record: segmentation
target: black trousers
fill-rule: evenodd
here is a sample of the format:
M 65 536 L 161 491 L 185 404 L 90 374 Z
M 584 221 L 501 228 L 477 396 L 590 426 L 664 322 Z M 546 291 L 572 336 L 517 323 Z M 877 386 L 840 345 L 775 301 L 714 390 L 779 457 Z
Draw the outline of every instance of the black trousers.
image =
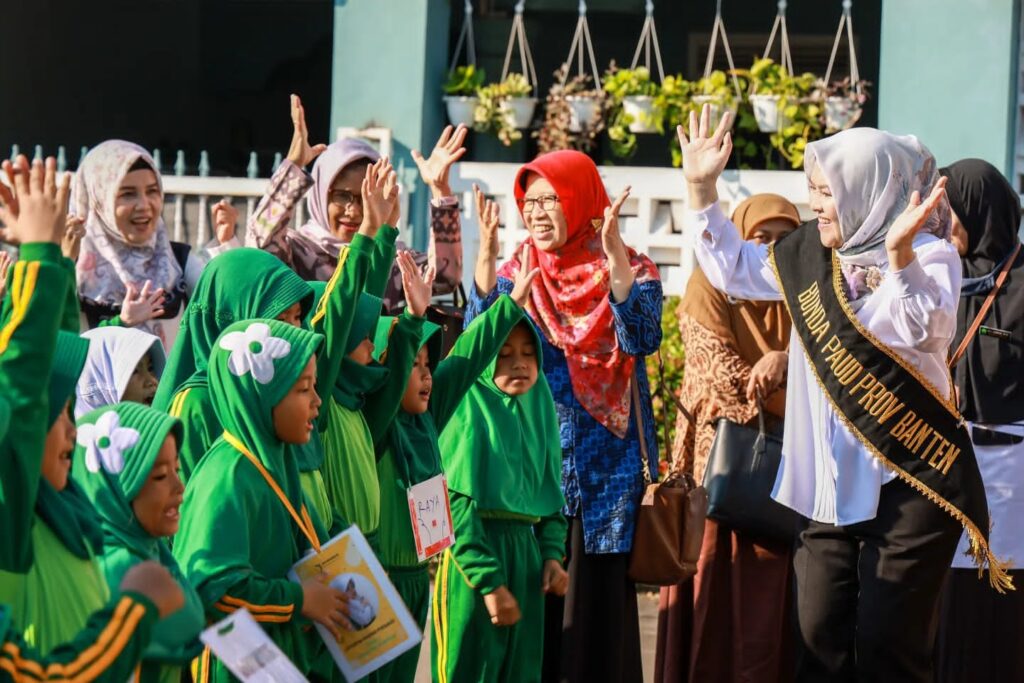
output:
M 544 683 L 643 683 L 636 586 L 628 577 L 629 554 L 585 554 L 581 519 L 569 518 L 568 558 L 569 588 L 565 599 L 548 596 L 546 604 L 543 679 Z
M 811 522 L 800 535 L 794 557 L 798 635 L 797 678 L 799 682 L 931 683 L 932 679 L 932 658 L 937 622 L 937 603 L 963 529 L 950 515 L 899 479 L 882 486 L 877 516 L 872 520 L 844 527 Z

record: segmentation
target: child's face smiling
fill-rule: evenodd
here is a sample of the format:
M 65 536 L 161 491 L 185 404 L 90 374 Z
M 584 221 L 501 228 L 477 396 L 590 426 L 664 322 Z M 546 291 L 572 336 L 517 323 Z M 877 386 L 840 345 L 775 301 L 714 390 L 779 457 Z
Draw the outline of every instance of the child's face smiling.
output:
M 300 377 L 289 392 L 272 410 L 272 416 L 276 436 L 284 443 L 299 445 L 307 443 L 311 436 L 322 402 L 315 389 L 316 375 L 316 357 L 312 356 Z
M 522 325 L 517 325 L 509 335 L 502 347 L 497 358 L 493 380 L 498 389 L 510 396 L 517 396 L 527 393 L 536 383 L 539 372 L 535 339 L 529 330 Z
M 145 532 L 156 538 L 168 537 L 177 533 L 180 517 L 179 511 L 183 498 L 184 487 L 178 475 L 179 460 L 177 446 L 172 436 L 167 435 L 147 479 L 142 488 L 130 504 L 137 520 Z
M 158 381 L 152 370 L 152 360 L 148 352 L 139 361 L 132 375 L 129 379 L 122 397 L 122 401 L 131 401 L 148 405 L 152 404 L 158 385 Z
M 417 354 L 408 382 L 406 390 L 402 398 L 401 405 L 402 410 L 410 414 L 422 414 L 428 410 L 432 386 L 432 375 L 429 366 L 429 358 L 426 345 Z

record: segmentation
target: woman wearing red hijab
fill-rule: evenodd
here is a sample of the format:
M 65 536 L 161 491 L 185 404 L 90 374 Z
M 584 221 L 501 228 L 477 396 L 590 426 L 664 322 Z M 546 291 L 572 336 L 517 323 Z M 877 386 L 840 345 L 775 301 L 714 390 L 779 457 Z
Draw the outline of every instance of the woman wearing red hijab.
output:
M 513 276 L 523 257 L 539 271 L 526 309 L 542 338 L 543 367 L 559 413 L 563 462 L 563 490 L 567 503 L 570 587 L 564 600 L 550 595 L 545 650 L 545 680 L 582 681 L 642 681 L 635 585 L 626 576 L 637 510 L 644 486 L 644 468 L 658 472 L 654 423 L 643 357 L 656 351 L 661 343 L 662 288 L 655 264 L 625 245 L 618 229 L 618 211 L 628 196 L 628 188 L 611 204 L 594 163 L 586 155 L 571 150 L 544 154 L 518 171 L 514 192 L 530 236 L 517 250 L 517 256 L 496 271 L 498 208 L 477 192 L 482 240 L 466 322 L 483 310 L 501 293 L 511 291 Z

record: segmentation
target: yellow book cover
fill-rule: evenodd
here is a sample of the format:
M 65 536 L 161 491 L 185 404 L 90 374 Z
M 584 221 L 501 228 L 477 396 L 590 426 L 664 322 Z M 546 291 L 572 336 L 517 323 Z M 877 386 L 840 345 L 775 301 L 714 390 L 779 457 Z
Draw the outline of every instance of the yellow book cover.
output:
M 422 632 L 358 528 L 353 525 L 321 547 L 321 553 L 311 553 L 295 564 L 290 574 L 291 579 L 300 583 L 308 578 L 326 574 L 331 586 L 349 595 L 349 618 L 355 630 L 342 632 L 338 641 L 321 625 L 315 625 L 344 676 L 351 682 L 361 679 L 414 647 L 422 640 Z

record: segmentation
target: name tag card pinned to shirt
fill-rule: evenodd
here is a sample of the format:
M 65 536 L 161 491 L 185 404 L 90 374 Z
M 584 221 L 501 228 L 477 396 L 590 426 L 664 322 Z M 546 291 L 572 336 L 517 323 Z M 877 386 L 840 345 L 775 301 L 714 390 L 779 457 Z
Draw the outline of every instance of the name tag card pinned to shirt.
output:
M 302 674 L 259 625 L 247 610 L 243 608 L 203 631 L 200 636 L 201 640 L 224 665 L 238 678 L 245 683 L 306 683 L 307 679 Z
M 418 559 L 422 562 L 440 553 L 453 545 L 455 540 L 446 477 L 442 474 L 415 485 L 407 489 L 411 521 Z

